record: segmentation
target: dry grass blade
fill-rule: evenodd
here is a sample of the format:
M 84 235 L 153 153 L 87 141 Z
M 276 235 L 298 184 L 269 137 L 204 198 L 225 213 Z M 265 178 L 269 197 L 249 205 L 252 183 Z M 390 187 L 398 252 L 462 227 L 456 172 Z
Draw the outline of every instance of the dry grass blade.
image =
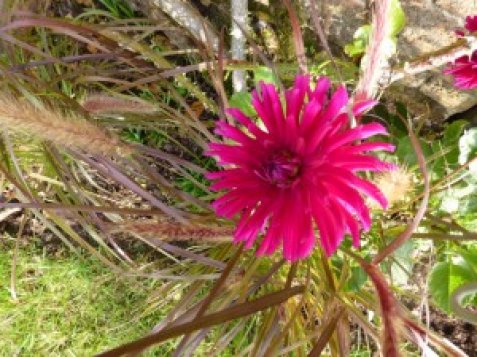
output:
M 164 69 L 171 69 L 175 66 L 159 53 L 150 48 L 146 45 L 126 35 L 107 29 L 102 29 L 100 34 L 116 44 L 126 47 L 132 51 L 140 54 L 143 58 L 147 58 L 154 63 L 157 68 Z M 188 90 L 210 110 L 217 113 L 217 106 L 203 91 L 185 76 L 179 76 L 175 78 L 180 85 Z
M 98 206 L 77 204 L 73 205 L 56 203 L 47 203 L 25 202 L 0 202 L 0 208 L 11 209 L 34 209 L 56 211 L 67 211 L 90 212 L 113 213 L 122 214 L 152 216 L 158 215 L 163 216 L 163 211 L 159 209 L 146 209 L 130 208 L 124 207 L 124 208 L 112 206 Z M 0 165 L 0 172 L 4 170 Z
M 195 317 L 195 319 L 202 317 L 209 307 L 213 300 L 219 292 L 222 287 L 226 281 L 242 254 L 244 246 L 241 243 L 234 255 L 230 260 L 219 278 L 211 289 L 209 293 L 201 305 Z M 178 346 L 173 356 L 180 356 L 180 354 L 184 349 L 191 336 L 190 334 L 185 336 Z
M 124 355 L 130 353 L 141 351 L 153 345 L 181 335 L 190 333 L 199 329 L 206 328 L 242 317 L 250 315 L 282 303 L 295 295 L 302 294 L 305 290 L 305 286 L 299 286 L 283 290 L 263 296 L 253 301 L 242 303 L 225 309 L 218 312 L 203 316 L 188 323 L 175 326 L 137 340 L 114 349 L 97 355 L 97 357 L 115 357 Z
M 66 56 L 59 58 L 48 59 L 44 60 L 32 61 L 22 64 L 14 65 L 8 68 L 8 72 L 14 73 L 18 72 L 22 72 L 33 68 L 47 65 L 51 64 L 60 63 L 66 64 L 67 63 L 75 63 L 85 61 L 95 61 L 112 60 L 116 58 L 116 55 L 112 53 L 100 53 L 96 54 L 86 54 L 70 56 Z
M 429 233 L 413 233 L 412 237 L 414 238 L 421 239 L 443 240 L 454 241 L 477 241 L 477 233 L 474 233 L 470 232 L 468 233 L 464 233 L 461 235 L 455 234 L 451 234 Z
M 166 214 L 174 218 L 179 222 L 186 225 L 188 222 L 184 216 L 184 212 L 180 211 L 180 210 L 166 204 L 149 192 L 141 187 L 136 181 L 128 176 L 112 162 L 101 158 L 92 158 L 75 151 L 75 155 L 95 168 L 106 177 L 108 177 L 114 180 L 146 200 L 154 206 L 162 210 Z
M 308 355 L 310 357 L 316 357 L 321 356 L 322 352 L 328 343 L 332 335 L 335 331 L 338 323 L 345 309 L 343 306 L 341 306 L 334 310 L 332 310 L 333 314 L 328 315 L 328 318 L 323 324 L 320 335 L 318 339 L 313 348 Z
M 63 147 L 80 149 L 85 152 L 104 155 L 111 155 L 118 152 L 125 154 L 130 153 L 130 148 L 126 145 L 121 143 L 117 137 L 85 119 L 72 114 L 66 115 L 55 109 L 40 109 L 25 101 L 22 101 L 10 95 L 4 93 L 0 93 L 0 123 L 3 128 L 16 132 L 27 132 L 37 137 Z
M 88 45 L 95 49 L 105 53 L 109 53 L 113 52 L 116 56 L 115 58 L 123 62 L 128 64 L 132 67 L 145 68 L 151 67 L 147 61 L 135 58 L 135 54 L 128 50 L 121 47 L 116 43 L 97 32 L 94 28 L 87 26 L 75 24 L 62 19 L 54 18 L 56 19 L 38 16 L 34 17 L 22 15 L 25 17 L 13 21 L 4 27 L 0 29 L 1 36 L 8 36 L 7 31 L 18 29 L 34 27 L 45 27 L 55 32 L 60 33 L 75 39 Z M 61 60 L 52 58 L 41 52 L 39 54 L 52 60 Z M 13 40 L 17 41 L 14 37 Z
M 383 322 L 382 343 L 382 347 L 381 347 L 383 356 L 392 357 L 397 357 L 401 355 L 399 351 L 399 332 L 401 321 L 401 314 L 399 310 L 399 307 L 388 284 L 376 265 L 367 263 L 363 260 L 359 260 L 360 264 L 372 280 L 380 302 L 381 312 L 381 317 Z
M 304 305 L 307 292 L 305 292 L 300 298 L 289 318 L 286 324 L 282 327 L 280 332 L 270 341 L 270 345 L 265 353 L 265 356 L 277 356 L 277 350 L 279 346 L 289 332 L 293 325 L 303 312 Z M 296 263 L 291 266 L 287 280 L 286 287 L 290 287 L 293 279 L 296 275 L 297 265 Z M 308 265 L 307 270 L 307 275 L 306 280 L 304 285 L 308 288 L 310 286 L 311 272 L 310 265 Z M 270 338 L 272 338 L 273 334 L 269 333 Z
M 290 0 L 282 0 L 287 9 L 291 24 L 292 28 L 294 44 L 296 56 L 299 66 L 301 73 L 308 73 L 307 65 L 307 61 L 305 53 L 305 48 L 304 44 L 303 37 L 300 27 L 300 22 L 297 15 L 295 10 Z
M 317 9 L 317 4 L 316 0 L 311 0 L 308 7 L 313 26 L 318 36 L 320 41 L 328 56 L 333 65 L 334 68 L 341 82 L 343 81 L 341 77 L 342 77 L 340 70 L 335 60 L 330 47 L 324 30 L 321 24 L 320 15 Z

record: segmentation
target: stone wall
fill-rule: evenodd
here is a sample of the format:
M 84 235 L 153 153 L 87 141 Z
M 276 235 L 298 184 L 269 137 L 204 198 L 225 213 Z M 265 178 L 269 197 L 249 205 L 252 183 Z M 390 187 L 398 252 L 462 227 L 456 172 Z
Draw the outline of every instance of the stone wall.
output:
M 453 30 L 458 27 L 462 27 L 466 16 L 472 14 L 477 14 L 477 0 L 400 0 L 407 18 L 406 27 L 399 36 L 398 45 L 398 60 L 406 61 L 451 44 L 456 40 Z M 441 74 L 441 68 L 405 79 L 396 83 L 389 89 L 389 93 L 408 104 L 416 113 L 428 116 L 434 120 L 441 120 L 477 105 L 477 91 L 458 91 L 453 88 L 451 78 Z M 330 39 L 335 45 L 343 46 L 352 40 L 353 33 L 361 25 L 370 21 L 366 1 L 362 0 L 325 0 L 325 20 Z

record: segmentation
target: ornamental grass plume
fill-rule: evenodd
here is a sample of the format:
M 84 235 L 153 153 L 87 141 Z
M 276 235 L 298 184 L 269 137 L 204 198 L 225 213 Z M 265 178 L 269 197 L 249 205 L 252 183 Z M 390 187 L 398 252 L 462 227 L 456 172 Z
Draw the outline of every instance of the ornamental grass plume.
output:
M 349 100 L 345 86 L 339 86 L 329 99 L 330 80 L 325 77 L 320 78 L 312 90 L 309 75 L 296 76 L 294 85 L 285 92 L 284 105 L 274 85 L 262 83 L 252 94 L 252 103 L 263 125 L 258 125 L 236 108 L 226 111 L 238 122 L 233 126 L 224 120 L 218 121 L 216 133 L 235 143 L 213 143 L 209 145 L 208 156 L 215 156 L 224 170 L 207 174 L 215 182 L 211 187 L 215 191 L 223 190 L 227 191 L 212 204 L 218 215 L 231 219 L 236 215 L 241 215 L 234 234 L 234 242 L 245 242 L 246 248 L 251 248 L 260 233 L 264 233 L 256 255 L 270 255 L 283 244 L 283 255 L 289 262 L 309 257 L 315 245 L 315 224 L 318 229 L 320 244 L 328 257 L 335 252 L 347 233 L 351 234 L 355 248 L 360 245 L 360 230 L 368 231 L 371 225 L 370 213 L 362 195 L 370 196 L 383 207 L 387 207 L 387 200 L 375 185 L 357 176 L 357 171 L 380 171 L 392 169 L 393 165 L 366 154 L 376 150 L 394 151 L 394 145 L 384 142 L 357 142 L 378 134 L 387 134 L 385 127 L 378 123 L 361 124 L 350 129 L 347 108 Z M 355 104 L 352 110 L 354 116 L 359 116 L 376 103 L 368 100 Z
M 466 90 L 471 90 L 477 87 L 477 51 L 474 51 L 470 56 L 468 55 L 462 56 L 458 58 L 446 68 L 443 70 L 444 74 L 448 74 L 454 76 L 454 86 L 459 89 Z M 465 30 L 461 29 L 457 30 L 456 33 L 460 38 L 466 35 L 466 31 L 470 34 L 475 34 L 477 31 L 477 15 L 475 16 L 466 16 Z
M 109 132 L 87 120 L 72 113 L 67 115 L 54 108 L 37 108 L 25 100 L 21 100 L 6 93 L 0 93 L 0 125 L 2 128 L 21 133 L 28 133 L 42 139 L 67 148 L 77 148 L 89 153 L 105 155 L 111 155 L 118 152 L 125 154 L 129 153 L 131 149 L 126 145 L 121 143 L 120 139 L 112 133 Z

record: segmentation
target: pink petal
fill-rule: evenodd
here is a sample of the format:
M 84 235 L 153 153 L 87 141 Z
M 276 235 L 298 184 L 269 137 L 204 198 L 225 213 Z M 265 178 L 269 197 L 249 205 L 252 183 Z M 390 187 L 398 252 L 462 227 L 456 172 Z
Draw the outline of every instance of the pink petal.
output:
M 289 206 L 287 220 L 288 224 L 284 225 L 282 233 L 283 235 L 283 253 L 286 260 L 293 262 L 303 258 L 310 254 L 314 244 L 314 236 L 312 228 L 312 217 L 303 211 L 305 206 L 301 192 L 296 192 L 288 203 Z
M 338 135 L 334 138 L 330 140 L 330 145 L 327 147 L 325 152 L 329 153 L 341 146 L 347 144 L 352 143 L 353 141 L 365 139 L 375 135 L 380 134 L 386 135 L 387 131 L 385 127 L 378 123 L 372 123 L 368 124 L 364 124 Z
M 317 99 L 312 99 L 311 101 L 306 104 L 303 112 L 302 117 L 300 128 L 300 132 L 302 133 L 306 133 L 317 119 L 317 117 L 320 112 L 322 108 L 321 103 L 316 100 Z
M 346 170 L 337 167 L 329 168 L 327 167 L 328 172 L 332 173 L 332 175 L 337 175 L 334 177 L 345 182 L 354 187 L 354 188 L 367 195 L 381 205 L 384 210 L 387 206 L 387 200 L 378 187 L 370 182 L 360 178 Z
M 327 187 L 328 191 L 332 196 L 336 198 L 343 208 L 351 214 L 357 216 L 361 222 L 363 229 L 367 231 L 371 225 L 371 219 L 368 208 L 366 206 L 363 199 L 357 191 L 352 188 L 345 182 L 336 177 L 330 176 L 327 181 L 323 180 L 323 184 Z
M 246 248 L 250 248 L 253 244 L 257 237 L 258 233 L 262 231 L 265 227 L 266 221 L 269 216 L 270 212 L 269 210 L 270 206 L 270 202 L 264 202 L 262 201 L 260 205 L 255 207 L 254 211 L 249 213 L 248 215 L 243 215 L 238 225 L 234 235 L 236 240 L 246 242 Z
M 256 89 L 252 93 L 252 104 L 256 111 L 258 115 L 265 125 L 269 134 L 274 135 L 275 133 L 275 126 L 273 114 L 268 106 L 269 103 L 265 103 L 265 99 L 261 100 Z M 262 89 L 262 97 L 265 95 Z
M 334 164 L 333 166 L 342 168 L 353 171 L 379 171 L 392 170 L 398 167 L 394 164 L 382 161 L 372 156 L 361 155 L 343 154 L 334 152 L 329 158 Z
M 384 151 L 393 152 L 396 146 L 390 143 L 382 142 L 367 142 L 363 143 L 349 147 L 350 146 L 341 147 L 335 150 L 334 153 L 339 153 L 358 154 L 371 151 L 383 150 Z
M 360 116 L 365 112 L 372 108 L 377 104 L 379 103 L 378 101 L 374 100 L 366 100 L 355 104 L 353 107 L 353 114 L 355 117 L 359 117 Z
M 328 207 L 325 206 L 325 202 L 316 200 L 313 209 L 313 214 L 319 230 L 320 234 L 320 241 L 327 257 L 331 256 L 335 252 L 338 245 L 340 241 L 340 237 L 336 235 L 336 224 L 335 220 Z
M 345 110 L 345 106 L 346 106 L 349 100 L 347 91 L 344 85 L 340 85 L 336 91 L 333 95 L 323 115 L 323 121 L 328 122 L 332 120 L 343 110 Z
M 232 126 L 224 121 L 219 121 L 216 125 L 215 133 L 231 139 L 239 143 L 243 144 L 256 145 L 255 141 L 240 130 L 233 126 Z
M 319 102 L 324 104 L 327 97 L 329 88 L 330 88 L 331 84 L 330 80 L 326 77 L 320 77 L 317 82 L 314 90 L 312 93 L 311 97 Z
M 259 129 L 257 125 L 250 120 L 240 109 L 236 108 L 229 108 L 225 111 L 234 118 L 240 123 L 253 135 L 258 139 L 263 137 L 265 133 L 260 129 Z

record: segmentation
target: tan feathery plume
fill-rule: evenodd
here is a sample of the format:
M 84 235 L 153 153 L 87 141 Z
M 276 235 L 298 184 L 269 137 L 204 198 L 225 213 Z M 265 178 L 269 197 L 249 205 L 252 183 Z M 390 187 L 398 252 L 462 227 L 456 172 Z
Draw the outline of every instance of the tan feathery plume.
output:
M 81 103 L 84 109 L 93 114 L 129 113 L 142 114 L 152 114 L 157 112 L 157 108 L 153 105 L 143 100 L 136 98 L 120 98 L 111 96 L 104 94 L 90 94 Z
M 196 223 L 184 224 L 167 220 L 149 220 L 135 221 L 119 224 L 110 225 L 110 233 L 121 233 L 126 232 L 138 234 L 145 237 L 153 237 L 167 242 L 176 241 L 184 241 L 208 243 L 222 243 L 231 242 L 234 229 L 233 227 L 227 227 L 208 224 L 200 224 Z
M 399 202 L 406 200 L 413 191 L 413 176 L 411 172 L 409 172 L 407 168 L 400 166 L 393 170 L 387 171 L 377 176 L 374 181 L 375 183 L 387 199 L 390 207 Z
M 24 100 L 19 99 L 5 93 L 0 93 L 0 128 L 7 129 L 16 132 L 23 133 L 27 133 L 60 146 L 79 149 L 89 153 L 108 155 L 115 153 L 127 154 L 132 150 L 125 144 L 121 143 L 120 139 L 89 121 L 74 114 L 65 114 L 57 109 L 41 109 Z

